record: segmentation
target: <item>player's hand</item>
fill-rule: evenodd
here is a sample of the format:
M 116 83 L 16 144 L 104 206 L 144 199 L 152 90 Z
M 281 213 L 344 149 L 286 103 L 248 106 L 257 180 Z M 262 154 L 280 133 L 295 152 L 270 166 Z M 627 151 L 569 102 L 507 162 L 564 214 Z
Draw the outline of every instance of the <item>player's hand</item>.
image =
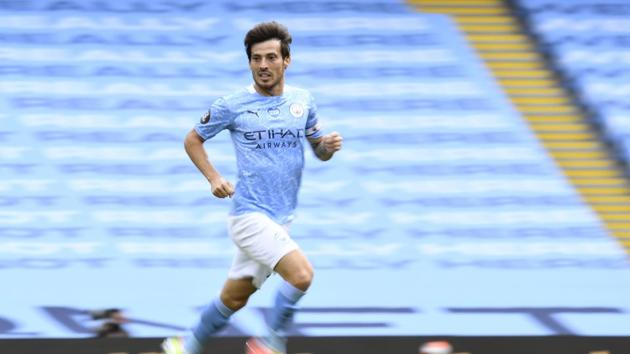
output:
M 234 193 L 234 186 L 228 181 L 222 177 L 218 178 L 210 181 L 212 192 L 213 195 L 218 198 L 222 198 L 231 197 Z
M 322 137 L 322 141 L 323 147 L 327 152 L 332 153 L 339 151 L 342 147 L 343 138 L 342 137 L 338 132 L 334 131 Z

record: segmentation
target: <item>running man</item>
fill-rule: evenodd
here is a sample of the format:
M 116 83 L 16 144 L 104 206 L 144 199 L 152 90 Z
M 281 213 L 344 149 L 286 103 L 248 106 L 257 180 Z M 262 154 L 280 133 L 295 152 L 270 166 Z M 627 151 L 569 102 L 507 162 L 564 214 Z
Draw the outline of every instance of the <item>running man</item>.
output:
M 199 322 L 189 335 L 183 338 L 167 338 L 162 344 L 165 354 L 200 354 L 211 337 L 226 325 L 231 315 L 246 305 L 249 298 L 274 271 L 284 279 L 275 296 L 268 332 L 264 337 L 248 339 L 245 350 L 250 354 L 273 354 L 286 353 L 286 334 L 298 302 L 310 287 L 313 277 L 313 269 L 308 259 L 289 235 L 289 225 L 294 216 L 304 163 L 304 139 L 308 140 L 318 160 L 327 161 L 342 147 L 342 137 L 336 131 L 323 136 L 318 123 L 317 107 L 310 93 L 303 89 L 285 85 L 285 71 L 291 62 L 290 47 L 292 39 L 286 27 L 274 21 L 256 25 L 246 34 L 244 42 L 254 83 L 250 86 L 216 100 L 201 120 L 185 137 L 185 149 L 190 158 L 211 185 L 212 194 L 218 198 L 231 197 L 233 202 L 228 222 L 230 236 L 238 248 L 221 293 L 203 312 Z M 224 129 L 229 130 L 235 147 L 238 171 L 238 182 L 235 187 L 212 166 L 202 144 Z

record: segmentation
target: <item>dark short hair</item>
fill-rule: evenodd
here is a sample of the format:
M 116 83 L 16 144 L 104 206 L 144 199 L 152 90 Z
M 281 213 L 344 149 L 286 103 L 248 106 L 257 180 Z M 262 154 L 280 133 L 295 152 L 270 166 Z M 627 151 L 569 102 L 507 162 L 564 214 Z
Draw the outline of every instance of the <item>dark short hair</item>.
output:
M 278 39 L 281 43 L 281 54 L 283 58 L 290 57 L 290 45 L 292 42 L 292 38 L 286 26 L 283 25 L 275 21 L 259 23 L 250 30 L 247 33 L 244 40 L 244 44 L 246 48 L 246 52 L 249 60 L 251 60 L 251 49 L 253 45 L 259 43 L 272 39 Z

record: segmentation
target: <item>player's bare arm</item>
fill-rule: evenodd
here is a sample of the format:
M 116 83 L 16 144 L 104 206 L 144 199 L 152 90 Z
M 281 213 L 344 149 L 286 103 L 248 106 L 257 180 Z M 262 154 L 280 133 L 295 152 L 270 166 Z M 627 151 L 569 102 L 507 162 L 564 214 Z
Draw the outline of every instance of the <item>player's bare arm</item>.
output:
M 186 136 L 184 144 L 186 152 L 195 165 L 206 178 L 211 185 L 212 194 L 216 197 L 220 198 L 231 197 L 234 193 L 234 188 L 232 184 L 221 176 L 221 175 L 210 162 L 203 146 L 204 141 L 193 128 Z
M 342 147 L 343 139 L 341 135 L 338 132 L 334 131 L 326 135 L 316 138 L 308 138 L 309 142 L 314 152 L 318 159 L 322 161 L 326 161 L 333 157 L 335 152 L 339 151 Z

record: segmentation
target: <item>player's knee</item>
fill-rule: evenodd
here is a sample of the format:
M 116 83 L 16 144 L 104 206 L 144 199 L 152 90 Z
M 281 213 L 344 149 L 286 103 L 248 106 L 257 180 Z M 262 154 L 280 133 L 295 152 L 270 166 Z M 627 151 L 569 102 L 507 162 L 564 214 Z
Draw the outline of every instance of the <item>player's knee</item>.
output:
M 248 303 L 249 296 L 241 294 L 234 294 L 226 292 L 221 293 L 221 300 L 225 306 L 234 311 L 237 311 L 244 307 Z
M 291 275 L 290 279 L 287 280 L 291 285 L 300 290 L 305 291 L 309 288 L 311 284 L 313 279 L 314 273 L 312 268 L 308 267 L 308 268 L 301 269 L 295 272 Z

